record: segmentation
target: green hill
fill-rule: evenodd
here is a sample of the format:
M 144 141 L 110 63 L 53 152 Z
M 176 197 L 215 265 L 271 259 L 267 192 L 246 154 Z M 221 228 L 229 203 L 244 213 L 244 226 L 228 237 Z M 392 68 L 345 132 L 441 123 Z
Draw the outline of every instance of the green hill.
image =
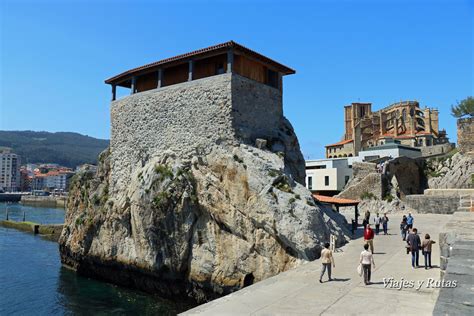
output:
M 0 146 L 11 147 L 16 154 L 21 155 L 21 164 L 32 163 L 57 163 L 61 165 L 73 168 L 84 163 L 96 163 L 98 154 L 106 148 L 109 144 L 109 140 L 98 139 L 76 133 L 66 132 L 59 132 L 55 133 L 45 132 L 23 131 L 0 131 Z

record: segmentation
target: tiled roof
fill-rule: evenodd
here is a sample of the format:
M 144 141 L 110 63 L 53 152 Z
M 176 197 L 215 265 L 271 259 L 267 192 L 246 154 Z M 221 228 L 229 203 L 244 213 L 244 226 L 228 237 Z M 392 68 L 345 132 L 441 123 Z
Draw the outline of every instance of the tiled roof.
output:
M 349 140 L 345 140 L 332 144 L 324 146 L 326 147 L 338 146 L 353 142 L 353 140 L 351 139 Z
M 110 84 L 119 80 L 123 79 L 129 75 L 144 70 L 167 64 L 173 62 L 184 60 L 211 52 L 222 50 L 229 48 L 234 48 L 241 51 L 253 56 L 257 59 L 267 63 L 273 66 L 277 69 L 284 74 L 294 74 L 296 71 L 275 61 L 248 48 L 233 41 L 229 41 L 224 43 L 223 43 L 212 46 L 187 53 L 168 58 L 138 67 L 131 69 L 120 74 L 105 80 L 105 83 Z
M 355 205 L 359 203 L 359 201 L 355 200 L 341 198 L 331 197 L 321 195 L 313 194 L 313 197 L 320 202 L 325 203 L 329 203 L 337 205 L 344 204 L 353 204 Z

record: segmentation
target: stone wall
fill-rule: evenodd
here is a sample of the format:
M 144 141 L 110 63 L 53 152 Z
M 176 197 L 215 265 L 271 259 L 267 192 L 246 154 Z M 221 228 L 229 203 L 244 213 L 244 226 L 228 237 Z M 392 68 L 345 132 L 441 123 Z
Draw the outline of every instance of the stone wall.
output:
M 469 117 L 471 118 L 466 118 L 458 119 L 457 123 L 458 137 L 458 146 L 461 153 L 474 152 L 474 117 Z
M 240 140 L 253 142 L 256 138 L 262 138 L 267 139 L 275 136 L 275 127 L 280 125 L 281 119 L 283 117 L 282 100 L 282 96 L 279 90 L 235 74 L 232 77 L 232 122 L 233 128 L 237 136 Z
M 455 145 L 452 143 L 445 143 L 443 144 L 439 144 L 431 146 L 418 147 L 421 151 L 422 157 L 427 157 L 441 155 L 445 154 L 449 152 L 455 148 Z
M 457 196 L 432 196 L 420 194 L 414 195 L 406 195 L 404 202 L 406 206 L 420 213 L 448 214 L 452 214 L 457 211 L 460 206 L 460 198 Z
M 474 260 L 474 230 L 474 213 L 465 212 L 463 213 L 455 213 L 447 224 L 443 231 L 439 236 L 441 278 L 442 278 L 445 284 L 456 282 L 456 285 L 452 287 L 445 286 L 441 288 L 433 313 L 433 315 L 470 315 L 474 314 L 474 293 L 472 289 L 474 282 L 474 267 L 472 263 Z
M 215 145 L 235 145 L 242 142 L 253 143 L 256 137 L 269 137 L 283 118 L 281 95 L 279 90 L 235 74 L 223 74 L 135 94 L 113 102 L 111 112 L 111 122 L 112 128 L 110 145 L 111 151 L 112 190 L 118 190 L 126 186 L 134 169 L 141 166 L 153 156 L 171 150 L 178 158 L 187 159 L 194 155 L 209 153 Z

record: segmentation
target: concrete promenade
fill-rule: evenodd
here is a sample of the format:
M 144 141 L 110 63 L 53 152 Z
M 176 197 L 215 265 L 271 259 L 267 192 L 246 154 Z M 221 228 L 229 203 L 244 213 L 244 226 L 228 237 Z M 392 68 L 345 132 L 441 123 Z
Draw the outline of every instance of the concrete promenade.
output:
M 327 283 L 327 275 L 323 278 L 324 284 L 318 281 L 322 265 L 319 260 L 311 262 L 263 281 L 221 298 L 187 311 L 184 315 L 300 315 L 356 315 L 360 314 L 401 315 L 432 315 L 440 289 L 428 286 L 429 277 L 439 282 L 440 277 L 439 262 L 439 244 L 433 245 L 432 264 L 435 268 L 427 271 L 423 268 L 411 269 L 411 255 L 407 255 L 398 230 L 401 215 L 390 214 L 389 236 L 377 235 L 374 240 L 376 269 L 372 271 L 372 285 L 365 286 L 362 279 L 357 273 L 356 269 L 363 243 L 363 238 L 354 239 L 335 253 L 335 268 L 332 276 L 335 280 Z M 429 233 L 432 239 L 438 242 L 438 235 L 452 215 L 414 214 L 415 224 L 423 240 L 425 233 Z M 414 282 L 414 287 L 406 286 L 401 289 L 385 287 L 383 278 L 391 278 L 399 282 L 405 280 Z M 420 250 L 420 265 L 425 264 Z

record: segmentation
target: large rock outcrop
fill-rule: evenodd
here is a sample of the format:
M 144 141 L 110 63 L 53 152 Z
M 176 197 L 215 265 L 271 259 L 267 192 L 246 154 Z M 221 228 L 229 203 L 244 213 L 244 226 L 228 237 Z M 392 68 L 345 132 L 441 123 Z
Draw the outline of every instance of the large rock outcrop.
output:
M 297 139 L 289 122 L 280 113 L 275 112 L 275 125 L 262 128 L 251 128 L 252 124 L 259 126 L 257 118 L 244 118 L 235 113 L 246 104 L 268 100 L 268 94 L 278 97 L 278 90 L 263 86 L 246 87 L 244 91 L 254 91 L 255 102 L 248 96 L 243 99 L 239 90 L 246 86 L 256 84 L 244 78 L 223 75 L 193 83 L 129 97 L 113 104 L 113 126 L 111 148 L 100 156 L 100 164 L 96 175 L 82 174 L 77 176 L 70 189 L 65 226 L 60 239 L 61 261 L 82 274 L 172 297 L 187 296 L 199 303 L 238 289 L 319 257 L 322 243 L 328 241 L 331 234 L 335 234 L 339 244 L 345 243 L 347 233 L 344 217 L 314 204 L 311 194 L 299 181 L 304 180 L 304 164 Z M 203 116 L 212 112 L 211 118 L 201 117 L 188 121 L 187 130 L 180 131 L 166 119 L 187 120 L 170 112 L 176 104 L 180 112 Z M 194 106 L 200 102 L 207 112 L 192 112 Z M 214 118 L 219 121 L 207 134 L 205 124 L 210 124 Z M 138 117 L 142 104 L 148 105 L 142 110 L 152 116 Z M 191 91 L 200 95 L 190 94 L 197 102 L 183 101 Z M 212 87 L 214 92 L 202 95 L 202 91 Z M 230 111 L 227 106 L 238 107 Z M 187 142 L 185 147 L 179 141 Z
M 434 189 L 449 189 L 474 188 L 474 154 L 467 154 L 455 153 L 452 157 L 444 158 L 434 158 L 429 160 L 427 170 L 429 176 L 428 183 L 429 188 Z

